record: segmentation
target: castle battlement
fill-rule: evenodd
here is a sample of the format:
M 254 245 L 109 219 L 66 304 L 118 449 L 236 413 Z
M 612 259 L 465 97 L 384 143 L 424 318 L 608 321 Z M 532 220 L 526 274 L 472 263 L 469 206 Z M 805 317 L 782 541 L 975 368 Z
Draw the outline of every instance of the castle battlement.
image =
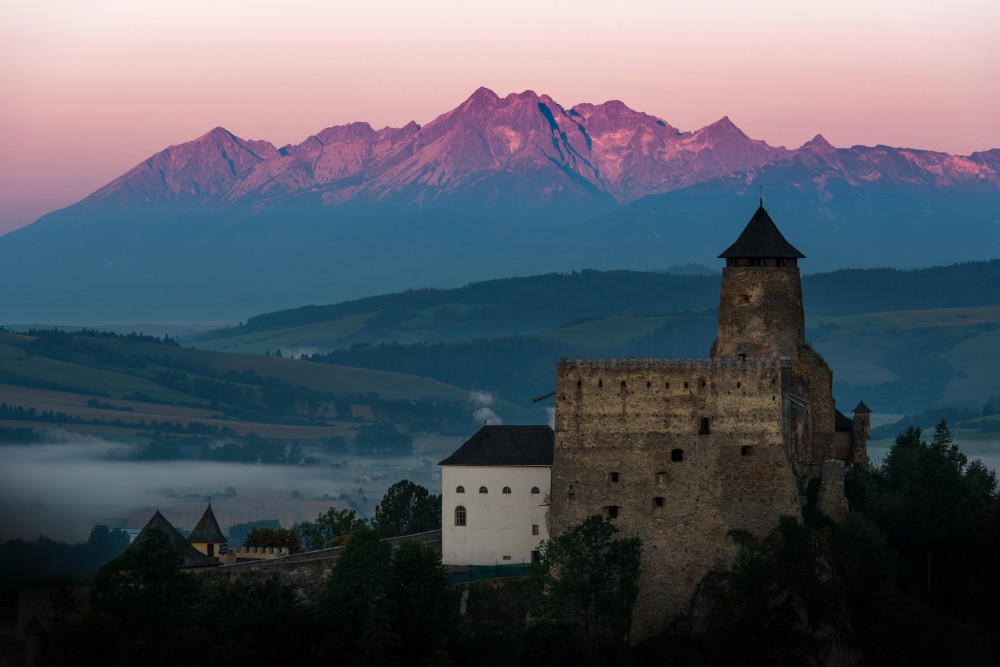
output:
M 705 357 L 631 358 L 562 358 L 557 363 L 557 368 L 608 369 L 616 370 L 635 369 L 755 369 L 771 370 L 790 367 L 792 361 L 786 357 L 759 357 L 727 356 L 725 357 Z

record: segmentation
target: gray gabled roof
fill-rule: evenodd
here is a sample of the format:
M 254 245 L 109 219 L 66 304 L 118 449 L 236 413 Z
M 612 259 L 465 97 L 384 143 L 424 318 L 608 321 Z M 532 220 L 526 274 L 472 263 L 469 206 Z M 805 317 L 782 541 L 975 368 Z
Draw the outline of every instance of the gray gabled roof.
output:
M 194 567 L 217 566 L 221 563 L 216 559 L 203 554 L 193 547 L 181 533 L 157 510 L 153 516 L 135 539 L 130 546 L 138 544 L 147 539 L 151 531 L 158 530 L 166 533 L 171 543 L 179 552 L 178 567 Z
M 220 528 L 210 504 L 195 527 L 188 536 L 189 543 L 214 543 L 221 544 L 226 542 L 227 540 Z
M 502 466 L 551 466 L 553 461 L 554 433 L 550 426 L 527 425 L 510 426 L 506 425 L 487 425 L 482 428 L 450 456 L 439 463 L 439 465 Z
M 718 256 L 721 258 L 802 258 L 806 256 L 792 246 L 783 236 L 761 203 L 759 207 L 735 243 Z

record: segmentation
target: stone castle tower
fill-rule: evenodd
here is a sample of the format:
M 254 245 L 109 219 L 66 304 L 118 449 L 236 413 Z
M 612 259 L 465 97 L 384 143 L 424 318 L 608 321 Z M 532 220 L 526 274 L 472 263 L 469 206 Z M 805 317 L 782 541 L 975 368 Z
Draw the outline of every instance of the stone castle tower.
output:
M 551 532 L 555 535 L 595 513 L 611 517 L 623 534 L 641 536 L 644 546 L 639 598 L 634 609 L 633 640 L 656 635 L 678 614 L 685 612 L 699 582 L 709 571 L 727 566 L 736 550 L 731 533 L 743 530 L 762 538 L 786 515 L 799 516 L 802 507 L 811 502 L 836 519 L 847 511 L 842 488 L 846 464 L 867 464 L 868 408 L 861 402 L 852 420 L 836 410 L 832 392 L 832 373 L 822 357 L 805 342 L 801 285 L 797 262 L 805 256 L 787 242 L 761 204 L 737 241 L 719 256 L 726 259 L 720 298 L 718 336 L 707 359 L 562 359 L 557 366 L 555 437 L 552 478 Z

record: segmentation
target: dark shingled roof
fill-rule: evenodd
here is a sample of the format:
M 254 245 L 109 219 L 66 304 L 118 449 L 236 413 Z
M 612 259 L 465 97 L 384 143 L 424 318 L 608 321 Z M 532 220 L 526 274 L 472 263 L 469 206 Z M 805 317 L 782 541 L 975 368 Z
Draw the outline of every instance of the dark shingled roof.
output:
M 210 504 L 199 521 L 188 537 L 189 543 L 216 543 L 221 544 L 227 541 L 215 517 Z
M 871 409 L 865 404 L 863 399 L 853 411 L 855 414 L 862 413 L 871 413 Z
M 792 246 L 783 236 L 764 208 L 761 204 L 735 243 L 718 256 L 722 258 L 803 258 L 806 256 Z
M 506 466 L 551 466 L 553 461 L 554 433 L 550 426 L 527 426 L 487 425 L 482 428 L 449 457 L 439 463 L 439 465 Z
M 157 510 L 153 516 L 135 539 L 131 545 L 139 544 L 147 538 L 152 530 L 160 530 L 167 534 L 172 544 L 180 553 L 179 567 L 194 567 L 217 566 L 221 564 L 218 560 L 201 553 L 191 545 L 183 535 Z
M 835 431 L 841 432 L 853 430 L 853 420 L 837 409 L 835 412 Z

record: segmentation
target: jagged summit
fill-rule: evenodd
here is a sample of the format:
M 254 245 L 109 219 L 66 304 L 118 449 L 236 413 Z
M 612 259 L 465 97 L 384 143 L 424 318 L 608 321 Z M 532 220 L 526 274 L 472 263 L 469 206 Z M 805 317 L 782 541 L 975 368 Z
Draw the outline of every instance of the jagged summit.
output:
M 274 200 L 318 191 L 320 206 L 334 206 L 351 202 L 394 202 L 422 207 L 440 204 L 455 197 L 485 200 L 488 206 L 516 201 L 523 207 L 534 208 L 570 201 L 626 203 L 645 196 L 660 194 L 744 170 L 758 169 L 797 154 L 802 165 L 838 174 L 852 184 L 875 178 L 869 165 L 876 160 L 903 174 L 898 162 L 880 157 L 895 148 L 875 147 L 873 159 L 849 161 L 819 134 L 794 152 L 750 138 L 727 116 L 695 131 L 681 131 L 663 120 L 632 109 L 616 98 L 600 104 L 580 103 L 567 110 L 552 98 L 529 89 L 501 96 L 483 85 L 461 104 L 422 126 L 413 121 L 400 128 L 386 127 L 376 131 L 364 120 L 328 127 L 299 143 L 277 149 L 267 141 L 245 141 L 220 125 L 190 142 L 168 147 L 87 198 L 89 207 L 109 200 L 128 207 L 158 202 L 229 205 L 247 200 Z M 998 180 L 996 160 L 986 152 L 975 162 L 910 150 L 900 156 L 940 184 L 985 179 Z
M 810 140 L 804 143 L 800 148 L 800 150 L 810 150 L 820 152 L 828 152 L 836 149 L 834 146 L 828 142 L 822 134 L 818 134 Z

